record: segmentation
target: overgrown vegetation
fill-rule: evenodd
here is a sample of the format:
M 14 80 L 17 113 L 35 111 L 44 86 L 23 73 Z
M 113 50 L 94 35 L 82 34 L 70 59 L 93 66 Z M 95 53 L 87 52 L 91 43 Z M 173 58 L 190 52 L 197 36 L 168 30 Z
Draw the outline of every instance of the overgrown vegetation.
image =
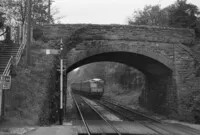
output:
M 21 24 L 22 26 L 25 22 L 27 13 L 27 0 L 1 0 L 0 3 L 0 12 L 6 13 L 5 14 L 6 20 L 6 24 L 10 26 L 15 26 Z M 52 14 L 56 12 L 54 11 L 50 11 L 53 12 L 49 17 L 48 11 L 49 1 L 47 0 L 34 0 L 32 3 L 32 19 L 33 17 L 32 24 L 34 25 L 38 24 L 41 25 L 49 22 L 49 19 L 52 24 L 54 21 L 54 19 Z M 50 3 L 52 4 L 53 1 L 51 0 Z
M 135 10 L 133 16 L 128 18 L 128 22 L 131 26 L 131 24 L 140 25 L 147 25 L 166 26 L 170 27 L 187 28 L 193 28 L 198 36 L 200 33 L 200 12 L 198 6 L 187 2 L 187 0 L 177 0 L 176 2 L 162 9 L 160 6 L 161 5 L 146 5 L 143 10 Z
M 25 62 L 24 57 L 21 60 L 17 68 L 16 67 L 17 76 L 12 79 L 12 88 L 10 91 L 6 91 L 6 107 L 5 105 L 6 113 L 6 119 L 14 123 L 18 123 L 27 125 L 44 124 L 49 124 L 50 118 L 52 114 L 52 100 L 54 95 L 55 85 L 55 76 L 56 71 L 54 63 L 56 59 L 54 56 L 50 56 L 43 53 L 40 49 L 47 48 L 49 44 L 46 44 L 40 41 L 32 43 L 32 48 L 31 52 L 32 58 L 32 66 L 26 67 L 24 63 Z

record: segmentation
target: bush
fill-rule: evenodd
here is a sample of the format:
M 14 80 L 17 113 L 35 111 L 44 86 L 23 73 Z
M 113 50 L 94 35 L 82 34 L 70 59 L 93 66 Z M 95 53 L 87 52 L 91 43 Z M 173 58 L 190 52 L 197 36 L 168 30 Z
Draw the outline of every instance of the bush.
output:
M 17 120 L 17 122 L 22 122 L 26 125 L 45 124 L 49 124 L 49 119 L 51 112 L 50 104 L 50 100 L 53 95 L 52 90 L 54 90 L 55 86 L 55 81 L 53 81 L 55 77 L 55 68 L 54 64 L 56 59 L 52 56 L 47 56 L 40 51 L 37 51 L 41 48 L 45 48 L 43 47 L 48 45 L 41 42 L 35 42 L 35 43 L 37 47 L 32 49 L 31 53 L 32 55 L 33 66 L 25 67 L 24 62 L 24 58 L 22 57 L 18 66 L 16 69 L 17 73 L 16 77 L 12 79 L 12 88 L 10 91 L 6 91 L 6 105 L 5 107 L 6 111 L 6 115 L 13 123 L 13 119 Z M 25 122 L 26 120 L 28 123 Z
M 34 40 L 38 40 L 42 39 L 43 34 L 43 30 L 42 32 L 41 28 L 34 28 L 33 31 L 33 36 Z

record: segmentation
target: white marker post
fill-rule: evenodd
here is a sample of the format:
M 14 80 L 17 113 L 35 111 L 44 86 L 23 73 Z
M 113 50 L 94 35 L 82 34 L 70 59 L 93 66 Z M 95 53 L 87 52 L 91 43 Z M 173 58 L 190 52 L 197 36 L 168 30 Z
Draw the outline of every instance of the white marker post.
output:
M 63 58 L 62 54 L 63 48 L 63 43 L 61 38 L 60 54 L 60 117 L 59 122 L 61 126 L 63 123 L 63 59 L 62 56 Z

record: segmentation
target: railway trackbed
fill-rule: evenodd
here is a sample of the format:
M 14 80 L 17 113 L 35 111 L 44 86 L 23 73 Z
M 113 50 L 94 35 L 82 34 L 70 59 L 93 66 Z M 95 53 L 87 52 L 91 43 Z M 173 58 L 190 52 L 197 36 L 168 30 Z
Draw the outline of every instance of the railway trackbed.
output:
M 122 116 L 128 120 L 133 121 L 147 121 L 159 123 L 162 121 L 160 121 L 145 115 L 129 108 L 117 103 L 107 101 L 107 100 L 104 99 L 102 100 L 99 101 L 99 100 L 94 101 L 100 104 L 109 110 L 115 113 L 117 113 Z
M 93 113 L 97 116 L 95 116 L 97 120 L 101 121 L 101 125 L 105 125 L 101 127 L 101 131 L 98 132 L 105 134 L 109 134 L 107 133 L 112 134 L 121 135 L 120 131 L 117 130 L 107 119 L 92 106 L 83 98 L 79 96 L 73 96 L 74 101 L 78 110 L 79 114 L 84 125 L 85 126 L 86 134 L 90 135 L 95 134 L 100 134 L 98 133 L 94 133 L 92 128 L 94 128 L 94 121 L 91 121 L 91 115 L 87 113 L 89 111 L 88 109 L 90 108 L 90 112 L 93 111 Z M 85 107 L 87 106 L 87 112 L 84 111 L 86 110 Z M 84 105 L 84 109 L 83 107 Z
M 102 98 L 101 100 L 96 100 L 97 103 L 100 104 L 109 110 L 118 114 L 129 120 L 144 126 L 150 129 L 156 133 L 156 134 L 163 135 L 198 135 L 200 134 L 200 130 L 198 130 L 182 125 L 178 124 L 174 124 L 164 123 L 159 120 L 155 119 L 143 114 L 125 106 L 119 103 L 118 103 L 111 101 L 111 102 L 107 100 Z
M 178 124 L 174 124 L 164 123 L 147 116 L 139 113 L 126 107 L 119 104 L 113 103 L 109 103 L 108 101 L 90 100 L 86 98 L 78 96 L 73 96 L 74 102 L 76 105 L 79 115 L 81 118 L 78 124 L 76 122 L 75 126 L 78 134 L 85 135 L 85 134 L 92 135 L 97 134 L 110 135 L 108 134 L 115 135 L 199 135 L 200 131 L 189 127 Z M 115 115 L 120 120 L 110 118 L 107 116 L 112 114 Z

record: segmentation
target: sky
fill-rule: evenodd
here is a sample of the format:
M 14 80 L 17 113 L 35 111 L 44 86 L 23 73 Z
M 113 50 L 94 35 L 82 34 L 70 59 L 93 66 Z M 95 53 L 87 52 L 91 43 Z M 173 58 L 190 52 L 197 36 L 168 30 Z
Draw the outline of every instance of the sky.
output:
M 56 17 L 61 17 L 60 22 L 60 23 L 69 24 L 67 23 L 73 24 L 80 23 L 101 24 L 127 24 L 127 18 L 132 16 L 134 10 L 143 9 L 145 5 L 153 5 L 160 4 L 162 8 L 167 6 L 175 2 L 177 0 L 54 0 L 54 2 L 52 6 L 52 10 L 56 9 L 60 12 L 56 14 Z M 191 3 L 197 5 L 200 9 L 200 0 L 188 0 L 188 3 Z

